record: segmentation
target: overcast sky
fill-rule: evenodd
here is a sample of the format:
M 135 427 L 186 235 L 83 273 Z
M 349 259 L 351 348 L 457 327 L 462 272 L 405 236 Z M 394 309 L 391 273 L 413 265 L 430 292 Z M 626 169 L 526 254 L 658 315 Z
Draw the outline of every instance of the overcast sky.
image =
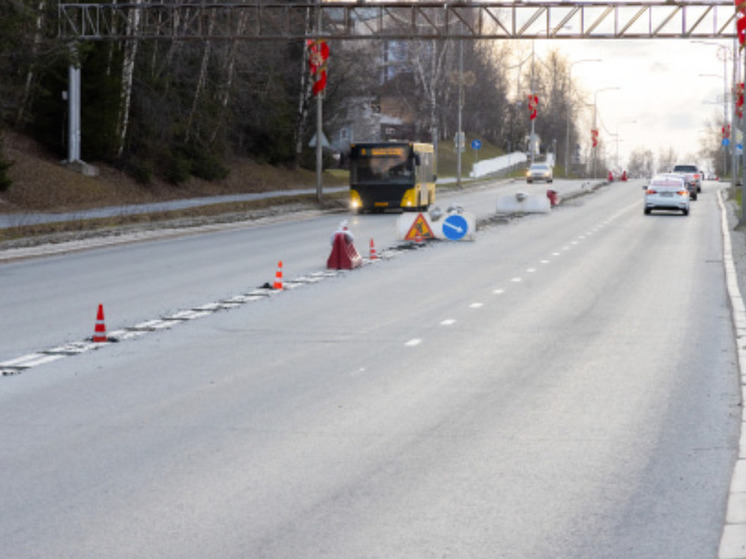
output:
M 603 62 L 586 62 L 574 64 L 572 68 L 573 81 L 587 93 L 586 101 L 592 104 L 596 90 L 616 87 L 620 90 L 599 91 L 597 95 L 598 114 L 603 124 L 600 133 L 612 155 L 616 155 L 616 144 L 613 134 L 619 133 L 619 156 L 623 165 L 631 151 L 641 148 L 650 149 L 656 155 L 671 146 L 681 159 L 690 159 L 699 151 L 709 123 L 722 121 L 723 109 L 724 71 L 723 52 L 731 57 L 726 64 L 728 94 L 732 86 L 732 64 L 733 40 L 708 40 L 706 44 L 679 39 L 635 40 L 536 40 L 535 42 L 536 56 L 544 56 L 550 49 L 557 49 L 566 54 L 569 62 L 599 58 Z M 588 123 L 592 108 L 587 108 Z M 523 49 L 530 53 L 530 44 Z

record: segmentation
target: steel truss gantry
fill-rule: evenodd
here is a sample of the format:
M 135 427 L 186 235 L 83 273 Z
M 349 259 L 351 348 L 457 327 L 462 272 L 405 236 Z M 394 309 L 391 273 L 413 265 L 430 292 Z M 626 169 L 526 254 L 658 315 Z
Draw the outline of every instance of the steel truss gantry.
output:
M 61 1 L 58 5 L 59 37 L 81 40 L 159 39 L 174 40 L 294 40 L 317 38 L 353 40 L 380 39 L 631 39 L 687 38 L 732 39 L 735 35 L 735 6 L 732 0 L 655 2 L 633 1 L 604 2 L 595 0 L 580 2 L 507 2 L 359 1 L 281 2 L 277 1 L 139 0 L 85 3 Z

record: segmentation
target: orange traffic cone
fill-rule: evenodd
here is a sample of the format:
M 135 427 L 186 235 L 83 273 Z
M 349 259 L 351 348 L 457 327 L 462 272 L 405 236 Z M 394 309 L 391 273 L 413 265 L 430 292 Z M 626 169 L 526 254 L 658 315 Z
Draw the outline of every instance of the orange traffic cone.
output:
M 96 343 L 107 342 L 108 340 L 104 318 L 104 313 L 102 304 L 99 304 L 98 308 L 97 317 L 96 323 L 93 336 L 92 341 Z
M 274 283 L 272 288 L 278 290 L 283 290 L 282 269 L 282 261 L 279 260 Z
M 374 242 L 374 241 L 371 237 L 370 242 L 370 247 L 369 258 L 372 262 L 372 260 L 377 260 L 378 258 L 375 247 Z

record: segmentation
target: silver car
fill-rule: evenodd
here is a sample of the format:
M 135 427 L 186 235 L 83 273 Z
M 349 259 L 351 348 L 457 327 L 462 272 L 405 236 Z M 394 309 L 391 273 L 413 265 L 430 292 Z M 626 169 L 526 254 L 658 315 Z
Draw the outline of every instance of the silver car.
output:
M 656 175 L 649 182 L 647 186 L 642 186 L 645 191 L 644 206 L 644 213 L 649 214 L 654 210 L 681 211 L 685 216 L 689 214 L 690 208 L 690 193 L 683 178 L 679 176 L 667 175 Z
M 545 181 L 549 183 L 553 183 L 553 174 L 552 167 L 545 163 L 536 163 L 531 165 L 526 174 L 526 179 L 527 183 L 531 183 L 534 181 Z

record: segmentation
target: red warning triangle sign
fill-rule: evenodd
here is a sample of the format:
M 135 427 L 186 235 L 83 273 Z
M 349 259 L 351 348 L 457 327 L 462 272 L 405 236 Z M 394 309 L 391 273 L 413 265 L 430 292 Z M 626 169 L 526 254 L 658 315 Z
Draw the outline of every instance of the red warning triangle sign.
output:
M 419 213 L 413 222 L 408 232 L 403 239 L 407 240 L 430 239 L 435 237 L 426 219 L 422 213 Z

